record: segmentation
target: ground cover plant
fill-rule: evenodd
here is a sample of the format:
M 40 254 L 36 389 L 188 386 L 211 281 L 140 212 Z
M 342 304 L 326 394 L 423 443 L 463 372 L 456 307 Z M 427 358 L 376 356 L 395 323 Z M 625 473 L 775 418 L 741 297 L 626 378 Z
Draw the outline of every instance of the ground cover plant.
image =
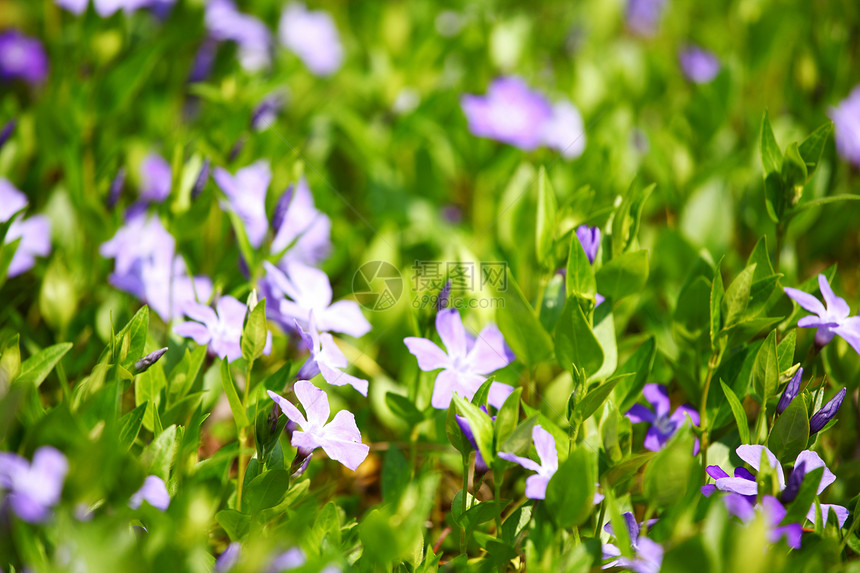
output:
M 860 571 L 858 424 L 860 369 L 860 249 L 856 222 L 860 212 L 860 6 L 853 2 L 632 0 L 568 2 L 300 2 L 286 0 L 0 0 L 0 571 L 147 571 L 236 572 L 323 571 Z

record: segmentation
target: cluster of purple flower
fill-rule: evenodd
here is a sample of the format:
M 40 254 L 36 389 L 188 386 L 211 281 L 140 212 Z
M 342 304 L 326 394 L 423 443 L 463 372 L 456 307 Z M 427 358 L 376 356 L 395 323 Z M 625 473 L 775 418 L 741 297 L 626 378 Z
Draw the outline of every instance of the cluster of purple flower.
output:
M 5 245 L 19 241 L 16 249 L 7 271 L 7 276 L 12 277 L 22 274 L 34 266 L 36 257 L 50 255 L 51 247 L 51 227 L 48 218 L 43 215 L 36 215 L 25 219 L 19 217 L 14 219 L 8 229 L 5 238 Z M 6 179 L 0 178 L 0 223 L 6 223 L 27 207 L 29 203 L 28 198 Z

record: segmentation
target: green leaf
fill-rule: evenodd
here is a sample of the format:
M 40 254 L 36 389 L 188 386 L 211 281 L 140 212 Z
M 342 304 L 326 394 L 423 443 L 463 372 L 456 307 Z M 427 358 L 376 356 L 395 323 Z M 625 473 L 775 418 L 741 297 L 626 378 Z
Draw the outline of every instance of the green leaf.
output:
M 593 299 L 596 292 L 596 281 L 594 271 L 586 253 L 575 232 L 571 234 L 571 241 L 565 276 L 566 285 L 566 295 L 569 297 L 574 294 Z
M 168 391 L 172 400 L 180 399 L 186 395 L 192 388 L 202 365 L 206 357 L 207 349 L 205 345 L 197 345 L 193 351 L 186 348 L 182 360 L 171 370 L 168 387 Z
M 499 445 L 504 444 L 514 431 L 519 420 L 520 404 L 521 396 L 523 391 L 523 387 L 517 387 L 506 399 L 496 416 L 494 423 L 494 430 L 495 444 Z
M 465 436 L 456 419 L 456 405 L 452 399 L 447 412 L 446 421 L 446 434 L 450 443 L 462 454 L 468 454 L 473 449 Z
M 761 400 L 765 401 L 771 397 L 776 392 L 779 376 L 779 369 L 777 355 L 776 330 L 770 332 L 758 352 L 755 359 L 751 373 L 751 385 Z
M 790 189 L 794 189 L 794 194 L 789 199 L 790 205 L 795 205 L 799 199 L 799 194 L 808 179 L 808 173 L 806 165 L 799 152 L 797 143 L 791 143 L 786 149 L 783 159 L 781 177 L 785 184 Z
M 571 418 L 571 423 L 577 425 L 585 421 L 599 408 L 603 405 L 618 382 L 625 378 L 632 378 L 634 374 L 628 373 L 615 376 L 595 388 L 591 389 L 577 406 L 573 410 Z
M 838 194 L 807 201 L 799 204 L 790 211 L 790 215 L 796 215 L 810 208 L 843 201 L 856 201 L 860 200 L 860 195 L 842 194 Z
M 752 252 L 748 258 L 746 266 L 749 267 L 755 265 L 755 271 L 753 277 L 753 282 L 772 276 L 775 272 L 769 256 L 766 237 L 764 234 L 757 242 Z
M 226 359 L 222 359 L 221 366 L 221 381 L 236 424 L 237 428 L 246 428 L 250 423 L 246 411 L 238 395 L 233 379 L 229 364 Z
M 518 359 L 530 366 L 534 365 L 545 359 L 551 354 L 553 345 L 552 339 L 540 323 L 534 310 L 528 302 L 508 269 L 508 287 L 504 295 L 504 304 L 497 309 L 496 321 L 508 344 Z
M 120 432 L 119 437 L 120 443 L 126 451 L 133 445 L 139 433 L 148 404 L 146 402 L 141 404 L 131 411 L 126 414 L 119 420 Z
M 638 250 L 623 253 L 603 265 L 596 273 L 597 290 L 601 295 L 614 302 L 633 294 L 641 293 L 647 282 L 649 274 L 649 267 L 648 250 Z
M 797 329 L 793 329 L 784 335 L 777 348 L 778 366 L 779 373 L 783 373 L 789 370 L 794 364 L 794 357 L 796 345 Z
M 766 175 L 764 186 L 764 195 L 766 212 L 773 223 L 780 223 L 785 212 L 786 202 L 783 190 L 784 184 L 780 175 L 777 171 Z M 800 205 L 794 210 L 796 211 L 804 206 Z
M 339 508 L 333 501 L 329 501 L 318 514 L 308 537 L 311 546 L 322 548 L 329 544 L 334 547 L 339 547 L 341 543 Z
M 21 357 L 19 343 L 19 335 L 16 333 L 7 340 L 0 356 L 0 396 L 5 395 L 11 384 L 19 374 L 21 369 Z
M 750 432 L 747 417 L 742 405 L 739 399 L 730 387 L 720 380 L 721 387 L 730 407 L 738 428 L 741 441 L 742 444 L 750 444 Z
M 641 189 L 638 181 L 634 180 L 631 185 L 618 208 L 614 211 L 611 227 L 611 250 L 613 259 L 629 249 L 637 237 L 643 208 L 645 203 L 657 185 L 653 184 Z
M 618 382 L 614 391 L 616 398 L 615 402 L 619 405 L 619 411 L 626 412 L 637 401 L 650 375 L 656 354 L 656 342 L 654 337 L 650 337 L 643 343 L 636 350 L 617 370 L 616 375 Z M 624 378 L 623 374 L 634 374 Z
M 267 471 L 256 477 L 248 484 L 244 491 L 243 498 L 243 507 L 247 507 L 252 514 L 261 510 L 277 505 L 284 497 L 289 487 L 289 473 L 285 470 L 276 469 Z
M 797 496 L 793 502 L 787 506 L 787 512 L 782 522 L 783 524 L 796 523 L 805 524 L 807 513 L 814 502 L 817 495 L 817 491 L 824 472 L 824 467 L 819 467 L 805 474 L 804 478 Z
M 789 405 L 783 413 L 778 416 L 768 439 L 768 447 L 778 459 L 793 459 L 806 448 L 809 437 L 810 428 L 805 399 L 803 395 L 798 395 Z
M 132 318 L 129 322 L 115 337 L 115 352 L 112 362 L 117 362 L 125 369 L 131 371 L 135 362 L 145 355 L 144 349 L 149 326 L 149 310 L 148 306 L 143 306 Z
M 388 391 L 385 396 L 385 402 L 391 411 L 411 426 L 416 425 L 424 420 L 424 415 L 416 407 L 413 402 L 408 397 Z
M 765 112 L 762 120 L 761 129 L 761 153 L 762 161 L 765 177 L 772 173 L 781 171 L 782 157 L 782 153 L 776 141 L 769 119 L 767 110 Z
M 143 373 L 135 377 L 134 383 L 135 391 L 135 405 L 139 406 L 145 403 L 148 403 L 143 420 L 143 424 L 146 429 L 154 432 L 156 428 L 156 419 L 159 413 L 158 411 L 161 404 L 161 391 L 166 387 L 167 383 L 164 373 L 162 363 L 159 361 Z
M 729 286 L 725 294 L 725 298 L 727 310 L 724 329 L 730 327 L 737 323 L 747 308 L 749 302 L 752 280 L 755 273 L 756 265 L 754 264 L 745 268 L 735 279 Z
M 720 270 L 722 261 L 722 258 L 716 267 L 711 287 L 710 300 L 710 339 L 712 352 L 716 352 L 720 350 L 721 314 L 721 307 L 725 292 L 722 278 Z
M 267 325 L 265 313 L 265 298 L 258 302 L 254 308 L 249 312 L 247 320 L 244 326 L 241 338 L 241 347 L 242 355 L 248 362 L 252 362 L 261 356 L 266 345 L 267 339 Z
M 389 448 L 385 455 L 380 483 L 384 503 L 396 503 L 406 490 L 412 478 L 412 472 L 410 464 L 400 450 L 392 444 Z
M 602 365 L 604 360 L 604 353 L 582 310 L 579 297 L 573 295 L 567 300 L 555 330 L 555 352 L 559 365 L 568 371 L 574 366 L 582 368 L 590 375 L 596 373 Z
M 485 413 L 477 406 L 469 402 L 455 393 L 453 399 L 456 408 L 460 415 L 466 418 L 470 425 L 475 442 L 484 460 L 493 460 L 494 456 L 493 445 L 493 430 L 492 421 L 489 415 Z
M 695 466 L 695 459 L 692 455 L 694 439 L 689 426 L 684 425 L 675 435 L 668 445 L 655 455 L 645 469 L 643 480 L 643 490 L 646 498 L 652 507 L 663 507 L 671 505 L 685 497 L 690 483 L 690 476 Z
M 538 199 L 536 229 L 536 254 L 539 263 L 546 266 L 550 263 L 549 258 L 552 249 L 557 209 L 557 200 L 547 177 L 545 168 L 541 166 L 538 175 Z
M 61 343 L 56 345 L 50 346 L 40 351 L 23 362 L 20 367 L 20 371 L 15 383 L 32 385 L 38 388 L 63 357 L 72 347 L 73 343 Z
M 801 143 L 798 149 L 799 153 L 807 167 L 808 177 L 812 177 L 820 161 L 825 146 L 833 129 L 833 122 L 828 122 L 818 128 Z
M 249 529 L 251 521 L 251 516 L 232 509 L 226 509 L 218 512 L 215 517 L 218 522 L 232 541 L 238 541 L 245 537 Z
M 546 507 L 559 528 L 566 529 L 580 525 L 589 517 L 593 510 L 594 506 L 595 483 L 597 479 L 596 459 L 591 449 L 584 445 L 579 445 L 559 467 L 548 483 L 546 491 Z

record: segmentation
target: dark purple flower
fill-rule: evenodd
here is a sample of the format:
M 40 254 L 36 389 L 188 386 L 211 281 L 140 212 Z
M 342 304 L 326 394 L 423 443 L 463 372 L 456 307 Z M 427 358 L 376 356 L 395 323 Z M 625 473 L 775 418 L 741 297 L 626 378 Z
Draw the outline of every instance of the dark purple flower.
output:
M 212 71 L 217 53 L 218 41 L 208 36 L 200 46 L 194 58 L 188 80 L 189 83 L 203 82 L 208 78 Z
M 654 407 L 654 412 L 639 404 L 635 404 L 625 415 L 634 423 L 646 422 L 651 424 L 644 441 L 644 448 L 653 451 L 659 451 L 684 423 L 690 422 L 698 427 L 700 420 L 699 414 L 689 403 L 678 406 L 673 413 L 669 414 L 671 406 L 666 386 L 658 384 L 646 384 L 643 390 L 643 394 L 647 401 Z M 699 443 L 697 438 L 694 448 L 694 456 L 698 453 Z
M 157 362 L 167 351 L 168 347 L 164 347 L 148 354 L 135 363 L 134 368 L 135 373 L 139 374 L 144 372 Z
M 299 57 L 313 74 L 320 76 L 329 76 L 340 68 L 343 58 L 343 50 L 336 25 L 330 15 L 323 11 L 309 11 L 302 3 L 291 3 L 285 7 L 280 20 L 278 33 L 281 44 Z
M 205 159 L 191 192 L 192 199 L 196 199 L 202 192 L 209 178 L 210 168 L 210 159 Z
M 846 388 L 843 387 L 837 394 L 820 409 L 811 416 L 809 421 L 810 427 L 810 434 L 814 434 L 823 429 L 830 420 L 834 418 L 840 407 L 846 395 Z
M 776 409 L 777 414 L 782 414 L 799 392 L 802 379 L 803 369 L 801 366 L 795 373 L 787 385 L 782 395 L 781 396 Z
M 543 95 L 530 90 L 523 80 L 517 77 L 503 77 L 494 81 L 490 86 L 485 96 L 465 95 L 461 98 L 461 106 L 467 118 L 470 131 L 476 136 L 490 138 L 526 150 L 536 149 L 544 140 L 544 126 L 552 116 L 553 108 Z
M 434 408 L 447 409 L 455 392 L 470 400 L 490 373 L 506 366 L 515 358 L 506 344 L 503 336 L 495 325 L 486 326 L 475 338 L 466 332 L 459 313 L 456 309 L 446 309 L 437 313 L 436 326 L 445 350 L 428 339 L 409 336 L 403 340 L 411 354 L 416 356 L 420 369 L 425 371 L 442 370 L 436 377 L 431 403 Z M 514 388 L 495 381 L 490 387 L 488 403 L 499 409 Z
M 272 217 L 272 229 L 276 236 L 279 232 L 286 218 L 294 193 L 294 185 L 290 184 L 285 191 L 284 191 L 276 204 Z
M 798 327 L 816 328 L 815 343 L 819 348 L 823 348 L 837 334 L 847 341 L 856 351 L 860 354 L 860 316 L 850 316 L 850 308 L 844 299 L 836 297 L 825 276 L 821 273 L 818 277 L 819 288 L 827 306 L 823 304 L 814 296 L 805 292 L 789 287 L 783 287 L 786 294 L 803 308 L 816 316 L 803 316 L 798 322 Z
M 664 0 L 628 0 L 626 14 L 626 20 L 628 28 L 634 33 L 641 36 L 649 37 L 655 35 L 666 1 Z
M 452 284 L 451 280 L 449 279 L 440 291 L 436 301 L 436 307 L 437 313 L 443 310 L 449 306 L 451 294 Z
M 291 444 L 295 447 L 312 450 L 320 446 L 331 459 L 338 461 L 351 470 L 355 471 L 368 455 L 369 447 L 361 442 L 361 436 L 353 415 L 350 411 L 340 410 L 329 423 L 330 410 L 329 399 L 325 392 L 306 380 L 299 380 L 294 386 L 295 394 L 305 411 L 306 417 L 290 401 L 269 390 L 268 395 L 276 402 L 287 418 L 297 424 L 302 429 L 292 432 Z
M 615 544 L 603 544 L 603 559 L 613 559 L 601 567 L 604 569 L 619 567 L 628 569 L 637 573 L 658 573 L 661 567 L 664 551 L 661 545 L 645 537 L 640 535 L 640 526 L 631 512 L 626 512 L 622 514 L 627 529 L 631 547 L 634 554 L 633 558 L 623 557 L 620 549 Z M 604 528 L 608 533 L 614 534 L 611 524 L 607 523 Z M 657 520 L 650 520 L 649 525 L 653 524 Z
M 119 201 L 124 188 L 126 176 L 126 172 L 124 168 L 120 167 L 110 185 L 107 198 L 106 205 L 109 209 L 113 209 Z
M 15 30 L 10 30 L 0 35 L 0 80 L 21 79 L 30 83 L 39 83 L 45 79 L 48 73 L 48 61 L 47 56 L 39 40 L 24 35 Z
M 280 92 L 276 92 L 263 99 L 253 112 L 250 124 L 252 129 L 256 131 L 263 131 L 272 125 L 276 119 L 278 114 L 284 106 L 285 100 L 284 94 Z
M 20 519 L 32 523 L 44 522 L 50 515 L 52 508 L 59 502 L 68 468 L 68 463 L 65 456 L 53 447 L 43 446 L 35 452 L 32 463 L 14 453 L 0 452 L 0 490 L 5 491 L 5 500 Z
M 17 125 L 17 121 L 13 120 L 8 121 L 0 131 L 0 148 L 1 150 L 13 133 Z
M 698 84 L 703 84 L 711 82 L 717 75 L 720 70 L 720 62 L 714 54 L 697 46 L 689 46 L 680 52 L 679 56 L 681 67 L 686 77 L 691 81 Z
M 805 461 L 802 461 L 794 466 L 787 481 L 786 487 L 780 494 L 779 498 L 782 503 L 790 503 L 796 499 L 806 473 Z
M 860 168 L 860 86 L 856 86 L 852 91 L 849 96 L 836 107 L 830 108 L 829 114 L 834 123 L 836 148 L 841 156 L 856 166 Z
M 156 476 L 150 474 L 145 480 L 141 488 L 130 498 L 129 505 L 132 509 L 138 509 L 144 500 L 152 506 L 162 511 L 166 511 L 170 502 L 170 497 L 163 480 Z
M 475 469 L 476 473 L 482 474 L 487 472 L 489 468 L 482 455 L 475 440 L 473 432 L 467 418 L 463 417 L 458 414 L 454 416 L 461 430 L 476 453 L 475 464 Z M 496 416 L 490 417 L 488 412 L 486 406 L 481 406 L 481 410 L 494 422 Z
M 597 227 L 590 227 L 586 225 L 580 225 L 576 230 L 577 237 L 588 258 L 590 263 L 593 263 L 596 257 L 600 245 L 601 237 L 601 230 Z

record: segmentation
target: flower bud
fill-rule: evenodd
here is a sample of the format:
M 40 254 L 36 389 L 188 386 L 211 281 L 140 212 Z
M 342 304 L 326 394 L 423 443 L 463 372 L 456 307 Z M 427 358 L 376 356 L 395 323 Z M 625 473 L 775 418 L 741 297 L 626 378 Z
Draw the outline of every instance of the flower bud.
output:
M 840 407 L 845 397 L 847 390 L 843 387 L 838 393 L 810 418 L 810 435 L 817 433 L 826 426 L 829 421 L 834 418 Z
M 776 411 L 778 415 L 782 414 L 799 392 L 801 384 L 803 371 L 801 366 L 795 373 L 787 385 L 778 403 Z
M 148 354 L 136 362 L 134 366 L 135 373 L 139 374 L 144 372 L 152 366 L 167 352 L 168 348 L 164 347 Z

